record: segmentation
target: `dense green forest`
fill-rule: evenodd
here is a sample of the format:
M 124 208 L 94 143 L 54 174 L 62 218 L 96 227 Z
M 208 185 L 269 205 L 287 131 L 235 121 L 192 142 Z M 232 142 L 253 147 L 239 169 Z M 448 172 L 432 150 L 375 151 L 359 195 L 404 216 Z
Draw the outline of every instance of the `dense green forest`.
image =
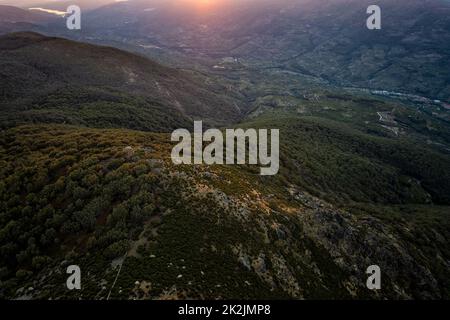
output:
M 384 204 L 395 204 L 408 203 L 423 204 L 430 203 L 450 205 L 450 157 L 423 146 L 418 146 L 407 139 L 393 139 L 366 134 L 352 128 L 345 124 L 327 119 L 292 115 L 288 117 L 276 117 L 264 116 L 252 122 L 242 123 L 246 127 L 269 128 L 280 128 L 283 137 L 281 149 L 282 173 L 286 180 L 297 184 L 321 197 L 333 202 L 344 203 L 351 201 Z
M 434 190 L 431 177 L 445 174 L 432 162 L 432 171 L 419 172 L 421 180 L 431 182 L 415 189 L 414 197 L 410 194 L 411 184 L 389 184 L 407 174 L 394 165 L 403 159 L 394 153 L 381 154 L 376 161 L 388 174 L 384 175 L 382 170 L 374 171 L 369 184 L 355 192 L 353 185 L 366 181 L 362 175 L 346 176 L 336 167 L 327 168 L 327 157 L 335 159 L 347 154 L 347 163 L 353 158 L 362 172 L 368 172 L 374 164 L 358 155 L 357 142 L 346 145 L 345 154 L 328 135 L 311 134 L 311 147 L 328 140 L 328 147 L 313 148 L 316 162 L 307 163 L 308 148 L 294 156 L 303 166 L 293 168 L 283 159 L 282 173 L 276 180 L 259 177 L 254 167 L 173 167 L 169 157 L 171 145 L 167 135 L 124 130 L 92 129 L 69 126 L 28 125 L 7 130 L 1 133 L 0 233 L 1 275 L 3 296 L 69 297 L 78 293 L 68 292 L 57 283 L 64 283 L 64 266 L 74 262 L 90 270 L 82 293 L 84 298 L 105 298 L 117 271 L 113 261 L 123 263 L 123 269 L 112 295 L 117 298 L 186 297 L 202 298 L 225 297 L 259 298 L 278 297 L 349 297 L 347 277 L 364 277 L 364 269 L 351 270 L 333 260 L 330 255 L 341 253 L 347 262 L 357 259 L 377 260 L 387 271 L 386 277 L 392 277 L 392 286 L 401 285 L 414 297 L 444 295 L 448 285 L 444 260 L 450 256 L 448 249 L 448 207 L 425 204 L 434 201 L 447 201 L 444 193 L 435 192 L 428 198 L 423 195 Z M 306 130 L 323 130 L 323 124 L 297 119 L 295 128 Z M 309 189 L 314 194 L 325 194 L 343 208 L 337 209 L 303 191 Z M 438 284 L 429 279 L 419 285 L 410 282 L 408 277 L 427 278 L 423 270 L 430 270 Z M 357 257 L 359 250 L 366 250 L 369 239 L 381 246 L 377 251 Z M 393 287 L 388 286 L 383 297 L 400 297 Z M 350 241 L 351 251 L 341 252 L 345 247 L 333 247 L 343 241 Z M 291 140 L 283 140 L 283 150 L 293 152 Z M 306 174 L 312 164 L 318 167 L 315 175 Z M 135 282 L 144 280 L 150 288 L 136 287 Z M 412 256 L 422 269 L 417 269 L 408 262 Z M 361 297 L 367 294 L 361 287 L 355 291 Z M 368 144 L 375 150 L 383 140 Z M 337 179 L 349 179 L 340 188 Z M 333 219 L 313 223 L 309 219 Z M 444 161 L 430 158 L 429 154 L 423 161 Z M 351 241 L 345 234 L 354 229 Z M 381 235 L 374 235 L 372 231 L 381 229 Z M 401 275 L 393 264 L 393 260 L 401 269 Z M 350 219 L 344 211 L 352 212 Z M 322 271 L 318 275 L 313 266 Z
M 0 107 L 2 111 L 0 115 L 0 127 L 8 127 L 29 122 L 87 125 L 97 127 L 123 127 L 156 132 L 169 132 L 178 127 L 188 125 L 192 118 L 200 118 L 209 123 L 220 124 L 238 120 L 241 116 L 239 106 L 243 106 L 239 92 L 230 89 L 227 83 L 195 71 L 180 70 L 161 65 L 139 55 L 112 48 L 74 42 L 65 39 L 49 37 L 29 32 L 0 35 Z

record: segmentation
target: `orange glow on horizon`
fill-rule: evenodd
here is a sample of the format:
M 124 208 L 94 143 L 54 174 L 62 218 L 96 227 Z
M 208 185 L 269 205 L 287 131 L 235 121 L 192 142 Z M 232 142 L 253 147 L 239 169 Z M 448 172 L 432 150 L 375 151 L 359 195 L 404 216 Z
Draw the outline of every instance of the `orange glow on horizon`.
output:
M 200 13 L 206 13 L 216 8 L 225 1 L 221 0 L 180 0 L 180 2 L 181 2 L 188 7 L 192 8 L 196 11 Z

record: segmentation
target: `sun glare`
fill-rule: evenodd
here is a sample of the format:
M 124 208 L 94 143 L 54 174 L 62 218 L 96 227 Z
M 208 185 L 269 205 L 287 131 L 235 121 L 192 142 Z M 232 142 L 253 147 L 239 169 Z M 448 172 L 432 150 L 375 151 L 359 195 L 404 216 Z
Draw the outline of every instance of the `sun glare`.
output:
M 195 9 L 196 11 L 205 12 L 209 11 L 217 7 L 222 1 L 220 0 L 181 0 L 191 8 Z

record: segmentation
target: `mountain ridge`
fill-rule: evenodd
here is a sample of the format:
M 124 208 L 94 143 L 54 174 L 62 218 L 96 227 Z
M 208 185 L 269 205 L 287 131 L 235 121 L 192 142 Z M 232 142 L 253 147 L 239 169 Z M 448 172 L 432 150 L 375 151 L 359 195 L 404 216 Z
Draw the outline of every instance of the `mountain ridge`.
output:
M 102 102 L 102 95 L 109 101 L 127 104 L 126 99 L 139 99 L 159 105 L 159 110 L 171 118 L 171 113 L 178 114 L 185 118 L 185 125 L 188 118 L 204 118 L 205 122 L 218 123 L 237 121 L 241 116 L 240 109 L 236 107 L 240 101 L 226 95 L 227 90 L 222 84 L 207 84 L 208 79 L 199 74 L 167 67 L 154 62 L 147 58 L 111 47 L 97 46 L 55 37 L 48 37 L 35 33 L 14 33 L 0 37 L 0 45 L 2 88 L 0 102 L 4 109 L 13 112 L 21 111 L 30 113 L 37 112 L 42 115 L 42 109 L 39 105 L 49 105 L 54 109 L 65 110 L 47 99 L 54 93 L 72 95 L 71 90 L 82 90 L 88 97 L 86 103 Z M 64 100 L 65 105 L 84 103 L 82 99 L 73 95 L 72 101 Z M 143 101 L 134 101 L 131 106 L 142 108 Z M 144 108 L 148 113 L 152 108 Z M 161 121 L 160 128 L 165 127 Z

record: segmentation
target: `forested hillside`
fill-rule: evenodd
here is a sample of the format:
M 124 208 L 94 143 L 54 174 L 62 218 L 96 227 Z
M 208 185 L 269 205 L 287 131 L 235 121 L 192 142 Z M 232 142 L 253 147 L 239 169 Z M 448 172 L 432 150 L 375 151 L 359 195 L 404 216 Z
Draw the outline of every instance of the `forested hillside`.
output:
M 270 70 L 235 69 L 226 75 L 164 66 L 139 55 L 114 49 L 26 32 L 0 36 L 0 262 L 0 298 L 16 299 L 179 299 L 183 298 L 202 299 L 329 299 L 449 299 L 450 180 L 449 115 L 442 103 L 374 96 L 371 92 L 325 85 L 315 77 Z M 170 132 L 175 129 L 192 127 L 194 119 L 205 120 L 205 127 L 231 128 L 280 129 L 280 174 L 272 177 L 259 176 L 259 166 L 175 166 L 171 160 Z M 82 290 L 68 291 L 65 286 L 66 267 L 72 264 L 80 265 L 83 273 Z M 379 265 L 383 273 L 383 291 L 371 291 L 366 288 L 367 266 Z
M 238 120 L 242 115 L 238 93 L 229 91 L 226 86 L 198 73 L 182 71 L 157 64 L 143 57 L 112 48 L 89 45 L 58 38 L 50 38 L 34 33 L 16 33 L 0 37 L 0 94 L 1 122 L 2 126 L 10 126 L 18 123 L 31 122 L 63 123 L 104 127 L 124 127 L 142 130 L 169 131 L 189 124 L 187 119 L 200 118 L 209 123 L 221 123 Z
M 5 264 L 1 268 L 1 297 L 32 298 L 64 298 L 105 299 L 111 290 L 112 297 L 124 299 L 219 298 L 448 298 L 449 216 L 449 206 L 354 204 L 352 208 L 343 209 L 312 196 L 301 187 L 288 181 L 295 180 L 296 172 L 291 172 L 291 177 L 272 179 L 255 175 L 253 168 L 239 167 L 173 166 L 167 156 L 171 148 L 166 135 L 122 130 L 83 129 L 71 126 L 35 125 L 9 129 L 1 134 L 0 182 L 0 255 Z M 69 292 L 60 284 L 65 282 L 65 267 L 70 264 L 78 264 L 85 272 L 82 291 Z M 375 263 L 384 270 L 384 288 L 377 295 L 365 289 L 366 267 Z M 118 280 L 113 288 L 113 282 L 120 269 Z

